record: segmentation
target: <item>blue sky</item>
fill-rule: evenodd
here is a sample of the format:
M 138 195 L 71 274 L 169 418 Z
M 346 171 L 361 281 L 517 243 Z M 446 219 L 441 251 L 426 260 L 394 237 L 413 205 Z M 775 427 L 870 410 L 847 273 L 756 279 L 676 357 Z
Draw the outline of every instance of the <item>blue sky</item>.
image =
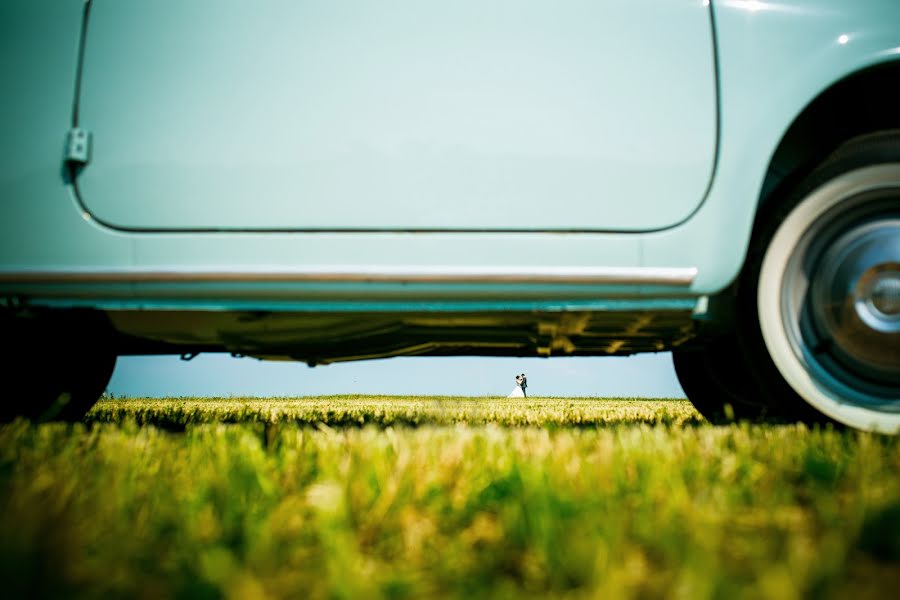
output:
M 303 363 L 258 361 L 250 358 L 234 358 L 226 354 L 201 355 L 186 363 L 176 356 L 120 358 L 108 389 L 115 395 L 142 396 L 218 396 L 241 395 L 266 396 L 294 396 L 357 393 L 361 394 L 505 396 L 514 388 L 514 375 L 524 372 L 528 378 L 529 395 L 573 396 L 685 397 L 675 375 L 670 353 L 634 355 L 630 357 L 526 358 L 453 357 L 449 358 L 396 358 L 335 364 L 310 368 Z

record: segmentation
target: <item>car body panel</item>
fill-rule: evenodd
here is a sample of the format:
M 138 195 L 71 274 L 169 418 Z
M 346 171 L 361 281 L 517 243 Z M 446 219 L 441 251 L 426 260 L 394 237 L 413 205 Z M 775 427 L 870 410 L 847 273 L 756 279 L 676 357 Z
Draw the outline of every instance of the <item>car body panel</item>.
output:
M 716 174 L 705 200 L 679 223 L 662 231 L 622 233 L 474 232 L 136 232 L 115 230 L 92 216 L 80 194 L 79 180 L 67 180 L 61 168 L 63 141 L 70 125 L 81 11 L 80 3 L 45 3 L 0 5 L 0 23 L 20 34 L 3 37 L 4 56 L 17 56 L 37 67 L 25 69 L 12 61 L 2 62 L 5 77 L 23 79 L 16 93 L 1 96 L 0 126 L 7 132 L 0 164 L 0 299 L 9 306 L 94 307 L 105 310 L 194 311 L 421 312 L 425 306 L 437 311 L 533 311 L 536 328 L 542 312 L 687 312 L 699 296 L 719 292 L 733 280 L 743 264 L 766 172 L 779 141 L 806 106 L 835 83 L 861 70 L 900 59 L 900 3 L 887 0 L 848 3 L 837 0 L 722 1 L 713 4 L 718 52 L 720 123 Z M 633 277 L 581 286 L 508 282 L 459 281 L 448 285 L 414 285 L 401 279 L 392 283 L 361 280 L 339 284 L 304 281 L 273 284 L 266 275 L 288 272 L 382 272 L 396 268 L 411 273 L 448 269 L 464 273 L 486 268 L 543 272 L 576 268 L 616 269 Z M 648 285 L 643 277 L 649 271 L 670 268 L 695 272 L 690 281 Z M 256 274 L 239 284 L 199 277 L 218 272 Z M 176 273 L 169 282 L 141 280 L 141 273 Z M 43 20 L 40 11 L 59 11 L 60 22 Z M 639 337 L 639 331 L 625 326 L 618 333 L 622 338 Z M 41 54 L 30 56 L 34 38 L 42 40 Z M 653 329 L 659 339 L 678 339 Z M 90 173 L 95 165 L 89 163 L 80 176 Z M 98 282 L 96 273 L 110 276 Z
M 649 230 L 667 227 L 685 218 L 703 199 L 713 171 L 716 136 L 715 68 L 709 9 L 695 0 L 614 2 L 532 0 L 483 2 L 316 0 L 249 3 L 238 0 L 210 2 L 94 0 L 91 8 L 81 96 L 82 123 L 94 136 L 92 164 L 78 178 L 85 207 L 95 218 L 115 228 L 145 230 Z
M 876 66 L 900 62 L 900 2 L 889 0 L 868 0 L 847 3 L 840 0 L 791 0 L 777 3 L 754 0 L 719 0 L 713 2 L 719 67 L 720 135 L 717 168 L 712 187 L 702 206 L 681 226 L 641 236 L 642 264 L 660 266 L 695 264 L 699 272 L 692 288 L 703 293 L 718 292 L 735 279 L 744 262 L 757 209 L 769 165 L 781 139 L 805 108 L 834 85 L 856 73 Z
M 69 219 L 76 211 L 70 188 L 67 184 L 62 158 L 65 135 L 71 125 L 83 7 L 80 2 L 58 2 L 54 0 L 36 0 L 27 2 L 3 2 L 0 6 L 0 81 L 4 82 L 0 98 L 0 264 L 2 269 L 18 268 L 51 267 L 115 260 L 107 235 L 99 230 L 81 243 L 69 245 L 66 239 L 83 236 L 78 233 L 84 225 L 83 221 Z

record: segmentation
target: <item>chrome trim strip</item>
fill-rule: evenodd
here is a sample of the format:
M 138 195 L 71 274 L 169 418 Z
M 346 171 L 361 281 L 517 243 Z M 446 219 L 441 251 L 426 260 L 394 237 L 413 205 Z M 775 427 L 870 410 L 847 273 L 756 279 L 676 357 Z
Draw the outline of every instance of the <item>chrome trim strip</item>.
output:
M 195 281 L 210 282 L 257 282 L 310 283 L 348 282 L 371 283 L 444 283 L 461 284 L 470 283 L 604 285 L 653 285 L 685 287 L 691 285 L 697 274 L 697 268 L 668 268 L 640 267 L 634 268 L 596 267 L 329 267 L 296 269 L 273 268 L 254 271 L 240 271 L 231 269 L 177 270 L 152 270 L 130 269 L 108 270 L 84 270 L 12 271 L 0 272 L 0 283 L 63 284 L 104 283 L 187 283 Z

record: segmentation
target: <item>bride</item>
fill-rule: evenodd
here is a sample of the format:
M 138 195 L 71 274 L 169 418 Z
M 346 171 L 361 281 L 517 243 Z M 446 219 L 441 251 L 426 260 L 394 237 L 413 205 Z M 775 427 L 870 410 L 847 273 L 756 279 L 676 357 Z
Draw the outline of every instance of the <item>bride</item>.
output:
M 515 376 L 516 386 L 512 392 L 508 396 L 508 398 L 523 398 L 527 396 L 525 391 L 527 387 L 527 381 L 525 373 Z

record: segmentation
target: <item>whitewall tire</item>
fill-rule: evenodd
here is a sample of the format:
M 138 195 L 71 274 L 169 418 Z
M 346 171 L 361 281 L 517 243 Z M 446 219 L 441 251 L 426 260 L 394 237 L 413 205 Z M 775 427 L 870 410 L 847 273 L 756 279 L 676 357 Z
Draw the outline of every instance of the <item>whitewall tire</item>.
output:
M 765 347 L 778 373 L 803 402 L 834 421 L 854 428 L 888 434 L 900 434 L 900 161 L 856 167 L 830 177 L 797 201 L 777 227 L 766 246 L 758 273 L 755 301 L 760 330 Z

